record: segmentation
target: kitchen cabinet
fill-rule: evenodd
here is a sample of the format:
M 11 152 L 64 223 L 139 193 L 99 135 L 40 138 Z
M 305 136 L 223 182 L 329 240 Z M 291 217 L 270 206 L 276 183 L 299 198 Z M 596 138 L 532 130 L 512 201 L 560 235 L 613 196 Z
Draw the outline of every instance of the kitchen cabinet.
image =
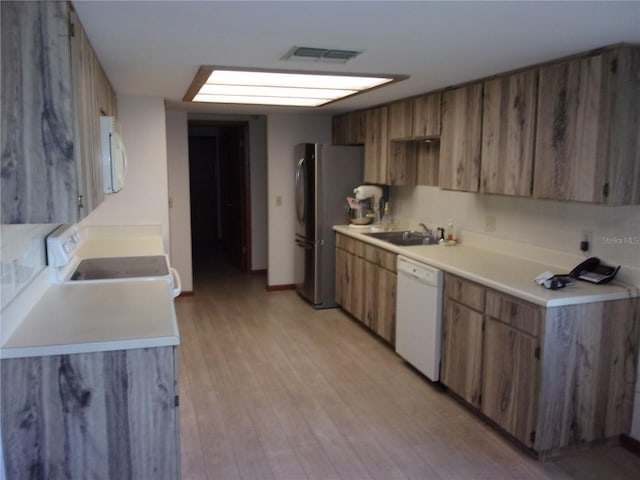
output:
M 71 12 L 71 59 L 74 99 L 74 121 L 76 144 L 75 152 L 76 162 L 80 165 L 79 194 L 82 198 L 81 207 L 81 216 L 85 216 L 98 206 L 104 199 L 100 122 L 100 115 L 117 116 L 117 101 L 115 93 L 99 62 L 75 12 Z
M 629 431 L 631 420 L 634 379 L 636 374 L 639 329 L 636 298 L 553 307 L 541 307 L 450 274 L 445 274 L 445 287 L 441 380 L 449 390 L 524 445 L 544 457 L 564 447 L 612 438 Z
M 180 477 L 179 460 L 177 377 L 177 352 L 174 346 L 152 348 L 8 359 L 1 360 L 1 400 L 2 445 L 7 478 L 45 478 L 98 479 L 131 478 L 175 479 Z
M 441 97 L 440 93 L 434 93 L 399 101 L 389 104 L 389 138 L 392 140 L 405 140 L 409 141 L 421 139 L 439 137 L 441 126 Z
M 637 74 L 640 69 L 640 48 L 627 46 L 610 48 L 595 54 L 541 67 L 539 71 L 539 89 L 537 111 L 537 135 L 535 147 L 535 170 L 532 196 L 537 198 L 604 203 L 615 205 L 640 203 L 640 146 L 638 139 L 640 120 L 637 109 L 640 102 L 640 79 Z
M 332 117 L 332 132 L 333 144 L 338 145 L 361 145 L 365 143 L 365 114 L 363 111 L 352 112 L 342 115 Z
M 484 289 L 462 279 L 449 275 L 445 275 L 442 347 L 441 372 L 441 381 L 452 391 L 468 403 L 478 409 L 480 405 L 482 370 L 483 324 L 484 297 L 485 293 Z
M 72 100 L 71 65 L 69 51 L 69 14 L 67 2 L 14 2 L 4 1 L 0 3 L 1 15 L 1 85 L 2 93 L 1 128 L 2 173 L 1 177 L 2 223 L 75 223 L 78 219 L 78 177 L 74 154 L 74 136 Z
M 522 196 L 530 196 L 533 172 L 537 83 L 537 70 L 528 70 L 520 73 L 485 81 L 483 89 L 481 175 L 480 192 L 486 193 Z
M 439 137 L 441 133 L 441 93 L 432 93 L 419 96 L 412 99 L 412 137 L 418 139 Z
M 389 106 L 384 106 L 365 111 L 364 177 L 364 181 L 368 183 L 390 185 L 411 185 L 415 183 L 415 158 L 412 145 L 405 142 L 390 142 L 389 137 Z
M 442 128 L 440 141 L 439 186 L 444 189 L 474 192 L 478 191 L 479 185 L 482 136 L 482 100 L 483 84 L 480 82 L 446 91 L 442 95 Z
M 336 302 L 344 309 L 373 332 L 391 344 L 395 342 L 395 304 L 397 283 L 396 262 L 397 256 L 393 253 L 341 234 L 336 234 Z

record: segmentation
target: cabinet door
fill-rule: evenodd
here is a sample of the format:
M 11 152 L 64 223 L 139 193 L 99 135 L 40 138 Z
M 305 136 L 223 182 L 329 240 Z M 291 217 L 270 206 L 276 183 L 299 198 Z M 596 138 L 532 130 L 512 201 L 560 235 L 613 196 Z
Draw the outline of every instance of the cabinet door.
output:
M 602 202 L 606 201 L 608 177 L 607 158 L 610 130 L 608 123 L 615 82 L 615 69 L 607 62 L 606 53 L 594 56 L 555 64 L 540 69 L 537 121 L 537 135 L 535 151 L 535 170 L 533 190 L 534 197 L 539 198 L 593 202 Z
M 395 344 L 395 315 L 396 303 L 397 275 L 390 271 L 380 267 L 376 267 L 376 286 L 377 293 L 375 305 L 376 305 L 376 317 L 375 332 L 391 344 Z
M 481 411 L 515 437 L 529 447 L 533 447 L 535 439 L 535 432 L 538 407 L 539 381 L 539 360 L 536 354 L 538 344 L 537 339 L 491 318 L 487 317 L 485 325 L 484 340 L 483 370 L 482 374 L 483 382 Z
M 388 153 L 388 138 L 387 107 L 379 107 L 381 108 L 372 109 L 365 112 L 365 132 L 366 134 L 364 148 L 364 181 L 376 184 L 386 184 L 387 180 L 386 175 L 387 171 Z
M 2 98 L 1 119 L 1 187 L 2 223 L 75 223 L 78 219 L 78 181 L 77 168 L 74 158 L 74 131 L 73 126 L 68 6 L 66 2 L 4 2 L 0 3 L 1 13 L 1 94 Z
M 443 384 L 473 406 L 479 407 L 481 394 L 482 370 L 483 315 L 467 307 L 449 299 L 445 299 L 442 347 L 441 380 Z
M 361 145 L 365 143 L 365 117 L 364 112 L 354 112 L 333 117 L 332 123 L 333 131 L 333 143 L 337 145 Z
M 412 99 L 412 138 L 418 138 L 440 137 L 441 132 L 441 93 L 424 95 Z
M 335 300 L 337 304 L 344 307 L 346 292 L 348 268 L 347 267 L 348 259 L 347 257 L 348 253 L 341 249 L 337 248 L 335 250 L 335 260 L 336 264 L 335 269 Z
M 521 196 L 530 196 L 532 182 L 536 101 L 536 86 L 537 70 L 532 70 L 488 81 L 484 84 L 482 134 L 481 178 L 481 192 Z
M 439 183 L 441 188 L 455 190 L 477 192 L 479 187 L 481 143 L 482 101 L 482 83 L 476 83 L 468 86 L 455 89 L 443 93 L 442 110 L 442 130 L 440 144 L 439 175 Z
M 412 135 L 412 111 L 413 107 L 411 99 L 392 103 L 388 106 L 389 122 L 389 140 L 404 139 L 410 139 Z

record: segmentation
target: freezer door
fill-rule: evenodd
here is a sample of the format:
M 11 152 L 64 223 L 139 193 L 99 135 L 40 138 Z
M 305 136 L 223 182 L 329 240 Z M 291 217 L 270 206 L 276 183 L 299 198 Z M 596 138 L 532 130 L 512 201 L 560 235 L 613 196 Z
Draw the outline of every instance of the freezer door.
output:
M 295 283 L 297 292 L 304 298 L 312 304 L 316 304 L 320 302 L 320 292 L 317 255 L 317 245 L 312 241 L 307 240 L 303 237 L 296 235 L 295 244 Z
M 316 209 L 316 177 L 315 173 L 316 163 L 315 144 L 301 144 L 296 146 L 295 151 L 296 166 L 295 175 L 295 195 L 296 227 L 295 231 L 297 235 L 311 239 L 316 239 L 317 234 L 316 229 L 316 217 L 315 213 Z

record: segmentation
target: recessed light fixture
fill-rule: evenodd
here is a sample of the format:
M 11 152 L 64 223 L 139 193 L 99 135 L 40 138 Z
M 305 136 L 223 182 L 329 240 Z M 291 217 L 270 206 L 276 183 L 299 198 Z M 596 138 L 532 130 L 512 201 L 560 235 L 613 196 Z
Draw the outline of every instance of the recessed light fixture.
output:
M 184 101 L 222 103 L 297 106 L 315 107 L 396 81 L 403 80 L 407 76 L 389 75 L 345 74 L 337 73 L 278 71 L 233 68 L 201 67 L 183 99 Z

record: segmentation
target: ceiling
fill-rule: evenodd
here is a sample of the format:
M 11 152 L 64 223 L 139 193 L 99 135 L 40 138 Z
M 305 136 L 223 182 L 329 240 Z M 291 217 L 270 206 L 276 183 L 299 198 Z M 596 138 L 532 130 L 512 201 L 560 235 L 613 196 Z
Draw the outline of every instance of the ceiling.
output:
M 200 112 L 241 114 L 292 113 L 334 114 L 379 104 L 618 42 L 640 43 L 640 2 L 586 1 L 519 1 L 499 2 L 477 1 L 198 1 L 77 1 L 73 4 L 92 44 L 117 93 L 121 95 L 159 96 L 166 99 L 168 108 Z M 190 104 L 181 101 L 200 65 L 306 70 L 355 73 L 377 73 L 409 75 L 410 79 L 318 108 Z M 326 64 L 280 60 L 294 46 L 322 47 L 365 51 L 347 64 Z

